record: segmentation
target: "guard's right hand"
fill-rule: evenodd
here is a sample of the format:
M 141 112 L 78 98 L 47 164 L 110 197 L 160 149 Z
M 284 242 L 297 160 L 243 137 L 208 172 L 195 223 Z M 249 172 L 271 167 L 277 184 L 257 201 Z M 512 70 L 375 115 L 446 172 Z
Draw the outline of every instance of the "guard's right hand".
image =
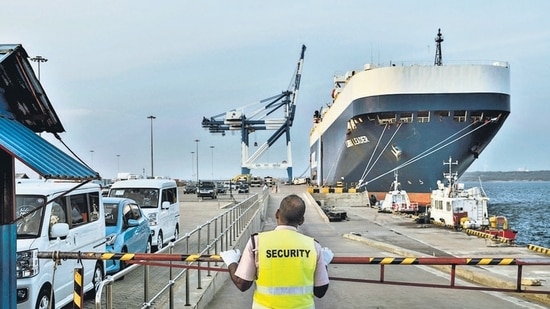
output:
M 224 251 L 220 252 L 219 256 L 220 255 L 224 262 L 227 266 L 231 265 L 233 263 L 238 263 L 239 260 L 241 256 L 241 253 L 239 249 L 231 249 L 233 250 Z
M 334 253 L 327 247 L 323 247 L 322 250 L 323 259 L 326 265 L 328 266 L 332 260 L 334 256 Z

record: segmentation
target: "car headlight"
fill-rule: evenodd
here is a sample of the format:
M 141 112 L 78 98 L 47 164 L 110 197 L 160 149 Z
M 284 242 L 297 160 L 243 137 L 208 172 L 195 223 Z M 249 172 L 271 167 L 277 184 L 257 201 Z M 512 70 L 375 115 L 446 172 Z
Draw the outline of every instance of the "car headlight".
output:
M 154 213 L 149 213 L 148 216 L 148 222 L 150 226 L 153 226 L 158 224 L 157 219 L 157 214 L 156 212 Z
M 16 274 L 17 278 L 26 278 L 36 276 L 39 272 L 39 265 L 38 252 L 37 248 L 32 250 L 16 252 Z

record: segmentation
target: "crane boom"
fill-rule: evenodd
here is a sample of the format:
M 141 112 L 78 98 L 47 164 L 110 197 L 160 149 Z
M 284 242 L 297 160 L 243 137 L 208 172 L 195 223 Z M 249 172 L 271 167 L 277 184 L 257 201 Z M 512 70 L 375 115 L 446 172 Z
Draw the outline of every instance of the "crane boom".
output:
M 247 115 L 244 109 L 234 109 L 227 112 L 216 115 L 209 118 L 203 117 L 202 123 L 202 127 L 209 130 L 210 133 L 225 135 L 227 131 L 241 130 L 241 174 L 249 174 L 251 169 L 287 169 L 288 181 L 292 181 L 292 159 L 290 129 L 293 123 L 301 78 L 306 46 L 302 45 L 301 51 L 293 81 L 291 89 L 282 92 L 260 101 L 256 104 L 261 107 Z M 258 159 L 284 134 L 286 138 L 287 159 L 279 163 L 257 163 Z M 261 130 L 271 130 L 275 131 L 253 154 L 249 156 L 249 134 Z

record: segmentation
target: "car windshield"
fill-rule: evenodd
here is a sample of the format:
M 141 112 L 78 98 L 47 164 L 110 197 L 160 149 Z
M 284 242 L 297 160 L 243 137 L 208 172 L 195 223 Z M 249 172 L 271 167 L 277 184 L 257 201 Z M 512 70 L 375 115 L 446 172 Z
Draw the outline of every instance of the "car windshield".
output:
M 118 203 L 104 203 L 105 213 L 105 220 L 106 226 L 115 226 L 117 225 L 118 213 Z
M 40 232 L 40 228 L 44 211 L 44 206 L 37 210 L 34 210 L 44 204 L 46 200 L 45 196 L 31 195 L 16 195 L 16 218 L 18 218 L 16 222 L 17 230 L 17 238 L 34 238 L 39 236 Z
M 143 208 L 157 208 L 158 202 L 159 190 L 152 188 L 115 188 L 111 190 L 109 196 L 112 197 L 123 197 L 133 199 L 139 205 Z

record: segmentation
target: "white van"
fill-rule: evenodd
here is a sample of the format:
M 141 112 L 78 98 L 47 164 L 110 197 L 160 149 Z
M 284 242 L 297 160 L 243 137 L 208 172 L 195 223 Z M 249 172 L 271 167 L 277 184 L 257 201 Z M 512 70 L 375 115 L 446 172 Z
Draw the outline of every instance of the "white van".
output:
M 50 251 L 73 252 L 105 252 L 105 221 L 99 185 L 90 183 L 75 189 L 78 183 L 70 182 L 56 183 L 52 181 L 34 180 L 30 181 L 20 180 L 16 184 L 16 217 L 21 219 L 16 221 L 17 237 L 17 256 L 16 263 L 17 285 L 17 308 L 48 308 L 50 302 L 55 304 L 50 308 L 61 308 L 73 301 L 74 279 L 74 268 L 83 268 L 84 272 L 83 284 L 85 292 L 95 294 L 97 285 L 103 280 L 105 261 L 85 259 L 81 260 L 82 264 L 76 259 L 65 259 L 55 266 L 55 278 L 54 274 L 54 261 L 50 259 L 38 259 L 37 252 Z M 54 292 L 53 300 L 51 296 L 52 284 Z
M 179 220 L 180 216 L 178 190 L 175 180 L 163 179 L 138 179 L 136 180 L 128 180 L 118 181 L 112 184 L 109 193 L 109 197 L 124 197 L 132 199 L 138 203 L 142 210 L 148 218 L 151 231 L 153 249 L 157 251 L 161 249 L 169 241 L 179 239 Z

